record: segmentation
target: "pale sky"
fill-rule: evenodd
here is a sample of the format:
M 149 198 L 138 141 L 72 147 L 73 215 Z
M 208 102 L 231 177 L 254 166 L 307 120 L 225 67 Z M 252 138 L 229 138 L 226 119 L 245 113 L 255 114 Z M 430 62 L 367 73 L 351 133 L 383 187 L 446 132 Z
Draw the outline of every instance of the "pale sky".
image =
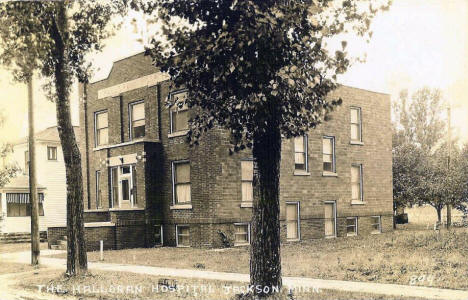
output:
M 391 94 L 392 98 L 396 98 L 401 89 L 408 89 L 412 91 L 424 86 L 441 88 L 445 98 L 452 103 L 454 133 L 468 143 L 468 123 L 466 119 L 468 112 L 468 0 L 394 0 L 390 10 L 379 14 L 372 24 L 373 36 L 369 44 L 351 40 L 348 44 L 348 50 L 354 54 L 367 53 L 367 61 L 362 64 L 356 64 L 345 74 L 338 79 L 342 83 L 352 86 Z M 7 118 L 4 127 L 0 129 L 0 141 L 12 141 L 27 134 L 27 95 L 25 86 L 12 83 L 7 70 L 0 70 L 0 109 Z M 135 39 L 131 26 L 124 26 L 118 34 L 109 40 L 103 52 L 92 56 L 95 67 L 100 68 L 95 77 L 97 79 L 106 77 L 112 65 L 113 61 L 142 51 L 143 47 Z M 55 105 L 46 100 L 40 87 L 40 83 L 36 81 L 35 89 L 36 129 L 40 130 L 56 124 Z M 72 95 L 73 118 L 74 124 L 78 125 L 78 104 L 76 91 Z

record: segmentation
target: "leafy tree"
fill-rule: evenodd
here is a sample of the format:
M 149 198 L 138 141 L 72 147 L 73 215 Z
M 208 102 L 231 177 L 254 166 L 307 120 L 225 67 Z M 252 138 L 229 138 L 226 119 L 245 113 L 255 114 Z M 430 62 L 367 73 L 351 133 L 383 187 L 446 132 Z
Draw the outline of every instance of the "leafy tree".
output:
M 255 295 L 264 296 L 275 286 L 281 287 L 279 207 L 279 173 L 282 136 L 289 138 L 302 135 L 327 119 L 328 115 L 341 100 L 326 101 L 325 96 L 336 87 L 336 75 L 345 72 L 352 61 L 346 50 L 347 41 L 343 40 L 340 47 L 334 52 L 327 51 L 326 43 L 343 33 L 356 33 L 361 36 L 370 37 L 369 26 L 378 9 L 383 8 L 387 1 L 378 5 L 369 1 L 302 1 L 266 0 L 262 1 L 244 0 L 179 0 L 167 1 L 159 0 L 143 8 L 148 13 L 157 7 L 159 20 L 162 24 L 162 34 L 155 39 L 147 53 L 151 55 L 155 66 L 168 73 L 174 88 L 185 86 L 188 90 L 187 106 L 197 111 L 197 115 L 191 119 L 188 139 L 192 145 L 196 144 L 203 133 L 216 126 L 224 128 L 230 132 L 233 152 L 251 148 L 258 172 L 256 195 L 253 209 L 250 272 Z M 168 102 L 169 106 L 184 104 Z
M 457 206 L 463 201 L 463 191 L 467 190 L 463 181 L 464 171 L 460 151 L 457 147 L 456 140 L 452 141 L 452 152 L 451 156 L 453 161 L 449 169 L 448 164 L 447 142 L 443 140 L 446 134 L 446 122 L 443 114 L 445 106 L 440 90 L 426 87 L 415 92 L 409 100 L 407 91 L 402 91 L 398 101 L 394 103 L 393 110 L 394 115 L 393 138 L 393 167 L 394 207 L 402 207 L 417 203 L 427 203 L 435 208 L 438 216 L 438 222 L 442 221 L 441 211 L 445 205 L 449 204 Z
M 21 81 L 29 76 L 21 62 L 21 56 L 34 57 L 33 64 L 29 70 L 36 69 L 41 76 L 49 81 L 47 87 L 48 95 L 55 101 L 59 136 L 61 141 L 66 169 L 67 193 L 67 275 L 72 276 L 85 272 L 87 268 L 86 247 L 84 237 L 83 214 L 83 193 L 81 167 L 81 158 L 71 121 L 70 110 L 70 92 L 73 81 L 77 79 L 82 82 L 87 82 L 89 66 L 85 59 L 88 53 L 101 50 L 103 41 L 110 33 L 108 26 L 114 13 L 124 13 L 128 3 L 124 1 L 47 1 L 27 2 L 21 1 L 0 3 L 0 38 L 1 54 L 2 62 L 14 66 L 14 76 Z

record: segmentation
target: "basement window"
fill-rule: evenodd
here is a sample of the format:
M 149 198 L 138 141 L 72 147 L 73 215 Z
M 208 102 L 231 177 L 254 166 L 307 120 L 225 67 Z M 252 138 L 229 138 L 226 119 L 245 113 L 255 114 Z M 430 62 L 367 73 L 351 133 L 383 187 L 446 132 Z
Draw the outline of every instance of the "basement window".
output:
M 358 225 L 357 217 L 350 217 L 346 218 L 346 224 L 347 236 L 356 236 L 358 232 L 357 229 L 357 223 Z
M 190 247 L 190 229 L 188 225 L 176 225 L 176 246 L 179 247 Z

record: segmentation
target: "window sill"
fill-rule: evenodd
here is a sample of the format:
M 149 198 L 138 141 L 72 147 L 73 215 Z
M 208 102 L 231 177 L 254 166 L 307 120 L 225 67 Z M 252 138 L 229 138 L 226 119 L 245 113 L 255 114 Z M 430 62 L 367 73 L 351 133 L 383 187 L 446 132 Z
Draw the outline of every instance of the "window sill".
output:
M 84 210 L 85 214 L 87 212 L 104 212 L 108 211 L 108 209 L 100 208 L 96 209 L 88 209 Z
M 175 204 L 170 206 L 170 210 L 188 210 L 192 209 L 192 204 Z
M 187 135 L 188 131 L 189 130 L 181 130 L 183 131 L 179 131 L 171 133 L 168 134 L 168 138 L 172 138 L 176 137 L 183 136 Z
M 295 170 L 293 175 L 296 176 L 310 176 L 310 172 L 305 171 L 301 170 Z
M 352 200 L 351 203 L 351 205 L 365 205 L 366 203 L 366 202 L 358 200 Z
M 381 232 L 380 231 L 376 232 L 378 231 L 373 231 L 375 232 L 371 232 L 371 234 L 381 234 Z
M 109 208 L 109 211 L 142 211 L 146 209 L 143 208 L 134 207 L 132 208 Z
M 336 238 L 336 235 L 332 236 L 325 236 L 325 239 L 332 239 Z
M 242 243 L 234 244 L 234 247 L 239 247 L 248 246 L 251 244 L 247 242 L 248 243 Z
M 353 145 L 359 145 L 363 146 L 365 144 L 361 141 L 350 141 L 350 144 Z
M 324 171 L 322 174 L 323 177 L 338 177 L 338 174 L 336 172 L 332 172 Z
M 100 150 L 114 148 L 119 147 L 136 144 L 138 143 L 153 142 L 153 143 L 160 142 L 159 140 L 155 139 L 140 138 L 131 141 L 115 144 L 111 144 L 98 146 L 93 148 L 93 151 L 98 151 Z
M 180 248 L 190 248 L 190 246 L 186 245 L 178 245 L 175 247 Z
M 347 233 L 347 237 L 354 237 L 358 235 L 355 233 Z
M 301 240 L 298 238 L 294 239 L 287 239 L 287 242 L 298 242 Z
M 252 208 L 253 206 L 253 202 L 241 202 L 240 207 L 243 208 Z

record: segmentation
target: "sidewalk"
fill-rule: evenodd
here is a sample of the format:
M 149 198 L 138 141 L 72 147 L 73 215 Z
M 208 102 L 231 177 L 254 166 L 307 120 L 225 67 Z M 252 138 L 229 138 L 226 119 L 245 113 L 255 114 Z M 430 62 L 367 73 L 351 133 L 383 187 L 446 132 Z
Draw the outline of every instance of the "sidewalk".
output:
M 283 284 L 288 287 L 297 287 L 321 289 L 378 294 L 390 296 L 417 297 L 432 299 L 455 300 L 468 300 L 468 291 L 415 286 L 392 284 L 388 284 L 361 282 L 342 281 L 338 280 L 327 280 L 297 277 L 283 277 Z M 158 267 L 104 263 L 89 263 L 89 270 L 129 272 L 141 274 L 185 278 L 190 278 L 248 283 L 250 278 L 248 274 L 244 274 L 185 269 L 166 268 Z M 43 250 L 41 253 L 41 264 L 53 268 L 62 269 L 66 269 L 66 259 L 61 259 L 44 257 L 44 255 L 63 253 L 63 251 L 57 250 Z M 19 252 L 13 253 L 0 254 L 0 258 L 13 262 L 25 263 L 29 263 L 29 252 Z

